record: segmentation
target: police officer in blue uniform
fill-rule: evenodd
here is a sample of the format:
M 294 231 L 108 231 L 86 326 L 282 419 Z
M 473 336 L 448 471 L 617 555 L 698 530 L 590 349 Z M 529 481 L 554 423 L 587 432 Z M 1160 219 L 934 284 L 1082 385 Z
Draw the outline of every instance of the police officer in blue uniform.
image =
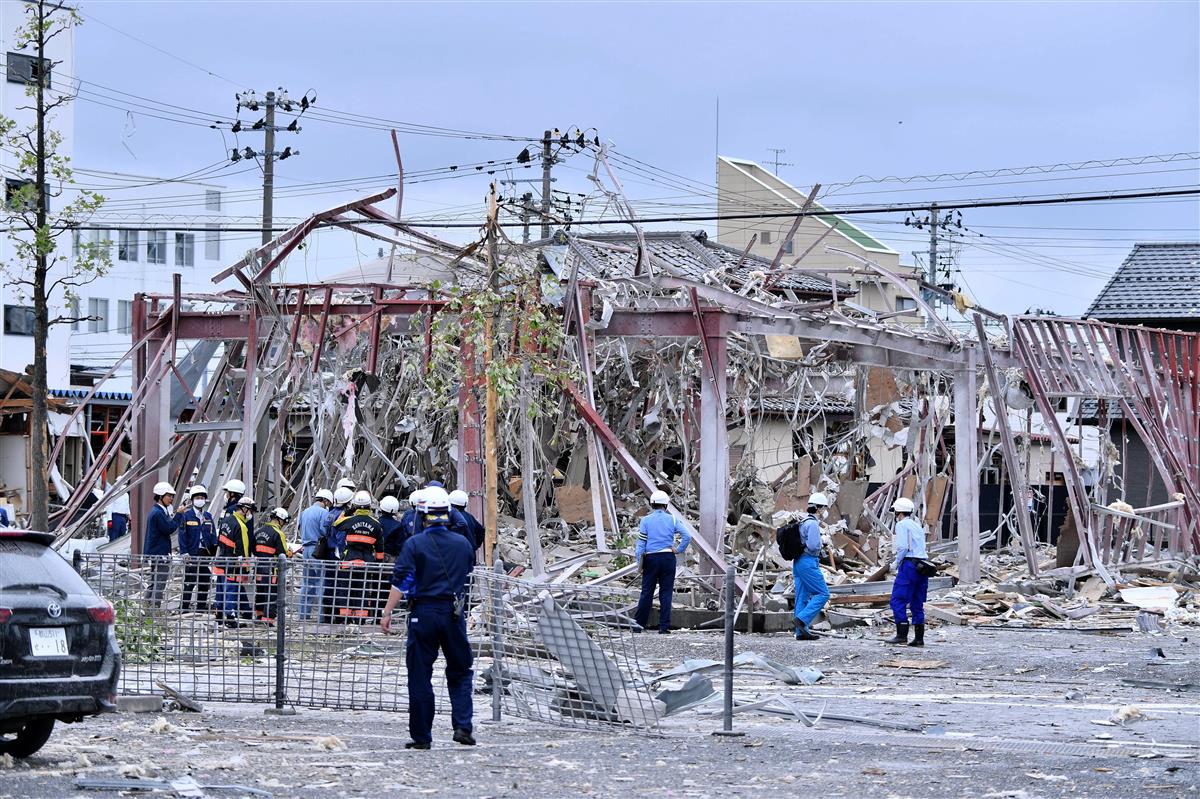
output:
M 435 705 L 431 678 L 439 647 L 446 660 L 446 681 L 450 699 L 454 742 L 464 745 L 475 745 L 472 718 L 472 655 L 466 629 L 465 604 L 469 578 L 474 562 L 474 550 L 465 537 L 449 529 L 449 497 L 443 488 L 426 488 L 423 531 L 406 542 L 394 567 L 389 594 L 381 623 L 384 633 L 391 631 L 391 615 L 403 596 L 409 602 L 406 649 L 408 681 L 410 741 L 405 748 L 426 750 L 431 747 Z
M 796 640 L 819 640 L 811 631 L 811 624 L 830 598 L 830 593 L 819 565 L 819 559 L 822 544 L 820 526 L 816 513 L 826 514 L 830 502 L 822 492 L 813 492 L 808 499 L 806 517 L 800 522 L 800 533 L 803 544 L 803 552 L 793 562 L 793 570 L 795 597 L 794 620 Z
M 464 527 L 460 530 L 473 544 L 474 549 L 478 551 L 483 546 L 485 539 L 485 530 L 483 526 L 467 509 L 469 497 L 465 491 L 457 490 L 450 492 L 449 496 L 452 508 L 452 513 L 457 513 L 462 519 Z
M 142 554 L 149 557 L 151 571 L 150 582 L 147 588 L 147 598 L 152 607 L 160 607 L 168 578 L 172 551 L 172 536 L 179 527 L 179 519 L 173 515 L 172 505 L 176 492 L 172 485 L 166 482 L 159 482 L 153 488 L 154 505 L 147 516 Z
M 179 516 L 179 552 L 188 557 L 184 572 L 181 607 L 185 612 L 195 610 L 206 612 L 209 608 L 210 575 L 207 563 L 200 559 L 213 556 L 216 551 L 216 527 L 213 517 L 205 508 L 207 501 L 207 489 L 202 485 L 197 485 L 188 490 L 187 497 L 189 505 Z
M 677 555 L 685 551 L 692 538 L 686 528 L 668 509 L 669 497 L 664 491 L 654 491 L 650 498 L 651 512 L 641 520 L 635 555 L 642 574 L 641 592 L 635 615 L 637 624 L 644 629 L 648 622 L 656 586 L 658 590 L 660 607 L 659 634 L 669 634 L 670 624 L 674 586 L 677 564 Z M 675 536 L 680 535 L 680 542 L 676 545 Z

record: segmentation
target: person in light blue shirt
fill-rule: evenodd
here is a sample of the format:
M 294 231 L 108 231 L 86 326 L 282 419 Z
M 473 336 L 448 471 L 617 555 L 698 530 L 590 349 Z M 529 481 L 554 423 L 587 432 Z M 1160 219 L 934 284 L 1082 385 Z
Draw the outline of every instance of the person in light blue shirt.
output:
M 807 500 L 807 516 L 800 522 L 800 533 L 804 548 L 802 554 L 793 561 L 793 572 L 795 595 L 794 622 L 796 640 L 818 640 L 819 636 L 812 633 L 810 624 L 822 611 L 830 595 L 824 576 L 820 569 L 819 561 L 822 544 L 820 525 L 816 513 L 826 513 L 829 502 L 822 492 L 813 492 Z
M 897 630 L 895 636 L 885 643 L 922 647 L 925 624 L 923 605 L 926 598 L 929 579 L 917 571 L 917 562 L 927 558 L 925 529 L 912 517 L 916 507 L 911 499 L 900 496 L 893 505 L 896 520 L 895 535 L 895 559 L 893 565 L 896 575 L 891 595 L 890 604 Z M 909 629 L 909 610 L 911 614 L 914 636 L 912 643 L 907 641 Z
M 642 575 L 642 584 L 640 598 L 635 614 L 636 623 L 644 629 L 648 623 L 656 586 L 658 590 L 660 607 L 659 634 L 670 633 L 670 624 L 674 584 L 677 564 L 677 555 L 685 551 L 691 540 L 691 536 L 685 525 L 668 510 L 669 498 L 664 491 L 654 491 L 650 498 L 651 512 L 641 520 L 635 553 Z M 676 535 L 681 537 L 676 545 Z
M 332 505 L 333 495 L 328 489 L 321 489 L 316 492 L 314 503 L 299 514 L 298 521 L 302 544 L 302 555 L 304 563 L 302 589 L 299 605 L 301 619 L 310 620 L 319 607 L 324 587 L 324 564 L 315 557 L 326 516 Z

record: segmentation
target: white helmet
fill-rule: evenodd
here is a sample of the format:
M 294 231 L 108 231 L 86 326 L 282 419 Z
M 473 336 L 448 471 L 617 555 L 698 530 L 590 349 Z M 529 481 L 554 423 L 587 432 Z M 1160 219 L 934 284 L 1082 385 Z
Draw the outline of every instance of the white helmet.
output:
M 237 507 L 242 508 L 247 508 L 251 511 L 256 511 L 256 504 L 252 497 L 246 496 L 242 496 L 237 503 Z
M 449 501 L 452 506 L 463 508 L 468 504 L 469 498 L 468 494 L 462 490 L 456 490 L 449 493 Z
M 350 502 L 354 496 L 354 492 L 352 489 L 344 487 L 339 487 L 333 494 L 333 501 L 335 505 L 341 506 Z
M 893 512 L 912 513 L 915 511 L 915 507 L 914 503 L 911 499 L 904 497 L 900 497 L 893 503 L 892 508 Z
M 246 487 L 245 483 L 237 479 L 228 480 L 221 489 L 229 493 L 235 493 L 241 495 L 246 493 Z
M 450 503 L 449 496 L 443 488 L 433 487 L 422 490 L 422 500 L 426 511 L 444 510 L 448 510 Z
M 426 489 L 420 489 L 414 493 L 415 500 L 413 498 L 414 506 L 420 511 L 424 511 L 426 504 Z
M 419 498 L 420 489 L 410 492 L 408 497 L 408 501 L 411 505 L 415 506 Z
M 152 492 L 154 497 L 160 497 L 166 495 L 175 495 L 176 493 L 175 488 L 168 482 L 162 481 L 155 484 Z
M 317 491 L 315 495 L 316 499 L 324 500 L 332 503 L 334 500 L 334 495 L 329 489 L 323 488 Z
M 287 510 L 281 507 L 276 507 L 272 513 L 273 518 L 286 523 L 290 518 L 290 515 Z
M 369 492 L 365 490 L 360 490 L 353 494 L 352 504 L 358 508 L 369 508 L 372 502 L 372 498 Z
M 807 503 L 809 506 L 828 507 L 830 503 L 825 494 L 820 492 L 814 492 L 809 497 Z
M 187 497 L 190 499 L 202 495 L 206 497 L 208 496 L 208 492 L 205 486 L 201 485 L 195 485 L 190 488 L 187 493 Z
M 338 488 L 348 488 L 352 490 L 356 490 L 357 486 L 353 480 L 348 478 L 344 478 L 339 480 L 336 486 Z
M 669 504 L 669 497 L 665 491 L 657 490 L 651 494 L 649 501 L 652 506 L 665 506 Z
M 382 498 L 379 504 L 380 511 L 386 513 L 394 513 L 398 511 L 400 506 L 399 500 L 394 496 L 389 495 Z

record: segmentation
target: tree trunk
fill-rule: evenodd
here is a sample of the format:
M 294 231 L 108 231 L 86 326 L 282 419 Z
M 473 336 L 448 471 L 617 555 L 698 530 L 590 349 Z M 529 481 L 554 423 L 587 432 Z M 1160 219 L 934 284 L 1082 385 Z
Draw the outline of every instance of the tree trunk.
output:
M 49 313 L 46 288 L 49 254 L 48 249 L 54 245 L 49 236 L 45 236 L 48 212 L 46 177 L 46 109 L 44 64 L 47 9 L 43 0 L 36 5 L 39 33 L 37 40 L 36 127 L 36 179 L 35 189 L 37 221 L 33 296 L 35 312 L 33 390 L 30 432 L 31 468 L 30 529 L 47 531 L 49 504 L 48 465 L 47 343 L 49 328 Z

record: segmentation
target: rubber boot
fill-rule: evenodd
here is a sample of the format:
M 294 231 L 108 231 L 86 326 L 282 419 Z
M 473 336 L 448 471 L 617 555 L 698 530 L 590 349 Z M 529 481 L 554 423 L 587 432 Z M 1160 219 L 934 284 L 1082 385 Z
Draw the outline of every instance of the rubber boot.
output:
M 794 622 L 795 636 L 796 640 L 802 640 L 806 641 L 819 640 L 819 636 L 813 635 L 802 621 L 796 619 Z
M 894 637 L 885 641 L 884 644 L 897 644 L 904 645 L 907 641 L 909 626 L 907 623 L 896 623 L 896 627 L 897 631 Z
M 914 624 L 914 637 L 913 641 L 909 642 L 907 646 L 914 647 L 924 647 L 923 637 L 924 637 L 925 624 Z

